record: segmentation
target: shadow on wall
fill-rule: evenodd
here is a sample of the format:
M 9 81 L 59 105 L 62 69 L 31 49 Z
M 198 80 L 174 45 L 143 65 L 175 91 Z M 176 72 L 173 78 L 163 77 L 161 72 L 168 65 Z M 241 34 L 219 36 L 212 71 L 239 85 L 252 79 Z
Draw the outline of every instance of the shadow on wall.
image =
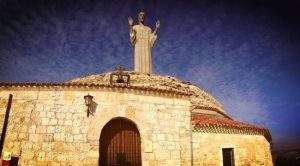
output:
M 96 112 L 98 104 L 96 102 L 92 101 L 90 107 L 88 111 L 88 117 L 90 115 L 94 116 L 94 115 Z
M 98 104 L 97 103 L 93 101 L 91 104 L 91 110 L 92 114 L 96 113 L 96 111 Z

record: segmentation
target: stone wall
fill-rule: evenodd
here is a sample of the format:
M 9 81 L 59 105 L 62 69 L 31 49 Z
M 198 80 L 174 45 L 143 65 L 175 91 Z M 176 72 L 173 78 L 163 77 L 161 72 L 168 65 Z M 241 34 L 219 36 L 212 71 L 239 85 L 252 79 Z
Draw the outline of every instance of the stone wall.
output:
M 191 103 L 188 100 L 181 98 L 153 95 L 142 92 L 140 94 L 127 92 L 125 93 L 114 90 L 89 90 L 91 91 L 70 89 L 62 90 L 37 90 L 26 88 L 22 90 L 2 90 L 0 93 L 0 129 L 2 129 L 3 122 L 9 94 L 13 94 L 12 106 L 10 116 L 8 128 L 3 151 L 7 151 L 12 152 L 13 156 L 20 156 L 20 165 L 98 165 L 99 153 L 99 142 L 101 131 L 107 122 L 116 117 L 126 117 L 135 123 L 141 135 L 142 165 L 191 165 L 191 159 L 190 110 Z M 193 146 L 193 165 L 222 165 L 222 148 L 234 148 L 235 160 L 235 165 L 272 165 L 270 149 L 270 145 L 264 136 L 256 135 L 224 134 L 193 132 L 192 136 Z M 86 108 L 83 97 L 88 94 L 94 96 L 95 108 L 95 113 L 89 117 L 86 116 Z
M 258 135 L 251 135 L 229 134 L 205 133 L 197 132 L 193 132 L 193 161 L 194 165 L 201 166 L 209 166 L 207 165 L 216 166 L 222 166 L 223 159 L 222 156 L 222 148 L 234 148 L 234 157 L 236 166 L 258 166 L 262 165 L 267 166 L 272 166 L 272 159 L 270 151 L 270 143 L 266 140 L 264 136 Z
M 99 141 L 101 130 L 107 122 L 116 117 L 125 117 L 135 122 L 140 132 L 141 138 L 142 161 L 143 165 L 190 165 L 190 114 L 189 110 L 190 106 L 190 101 L 183 99 L 142 94 L 124 93 L 114 91 L 94 90 L 89 91 L 71 90 L 34 90 L 26 89 L 24 90 L 5 90 L 0 92 L 0 128 L 2 128 L 4 115 L 9 94 L 13 94 L 13 99 L 8 128 L 3 151 L 7 151 L 12 152 L 13 156 L 20 156 L 19 164 L 28 166 L 29 165 L 97 165 L 99 157 Z M 87 117 L 86 114 L 83 96 L 88 94 L 94 96 L 94 101 L 96 104 L 94 115 Z
M 0 130 L 2 133 L 2 129 L 4 121 L 6 109 L 9 96 L 8 95 L 2 98 L 2 95 L 0 98 Z

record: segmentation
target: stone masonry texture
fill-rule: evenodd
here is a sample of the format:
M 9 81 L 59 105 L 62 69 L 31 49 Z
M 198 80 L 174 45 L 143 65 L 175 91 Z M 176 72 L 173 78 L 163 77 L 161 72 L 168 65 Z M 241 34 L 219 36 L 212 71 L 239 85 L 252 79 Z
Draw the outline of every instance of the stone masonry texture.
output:
M 12 152 L 12 156 L 20 156 L 19 165 L 98 165 L 99 153 L 99 142 L 101 130 L 106 123 L 113 118 L 118 117 L 125 117 L 135 122 L 140 132 L 141 138 L 142 161 L 143 165 L 189 165 L 190 139 L 190 114 L 189 107 L 190 103 L 186 100 L 165 98 L 152 96 L 140 96 L 132 94 L 113 92 L 89 91 L 0 91 L 0 99 L 1 123 L 2 125 L 6 106 L 6 101 L 9 94 L 13 94 L 13 99 L 12 106 L 6 138 L 3 151 L 7 151 Z M 87 117 L 83 96 L 89 94 L 94 96 L 94 101 L 97 105 L 94 115 Z M 146 141 L 151 146 L 149 151 L 145 152 L 144 145 Z
M 137 126 L 141 139 L 141 150 L 142 166 L 175 166 L 180 165 L 187 166 L 191 165 L 208 166 L 222 166 L 222 148 L 234 148 L 235 166 L 241 166 L 272 165 L 272 159 L 270 151 L 270 144 L 263 135 L 232 134 L 203 132 L 198 130 L 194 130 L 191 124 L 191 112 L 214 115 L 222 117 L 226 113 L 222 108 L 221 104 L 214 99 L 210 94 L 191 84 L 183 82 L 172 77 L 166 77 L 155 75 L 147 75 L 131 73 L 131 86 L 150 87 L 191 92 L 192 96 L 180 96 L 172 94 L 160 96 L 161 90 L 155 94 L 145 90 L 134 90 L 127 87 L 119 88 L 113 88 L 109 86 L 105 88 L 95 88 L 98 83 L 109 83 L 109 74 L 94 75 L 69 81 L 73 85 L 69 87 L 64 85 L 20 86 L 10 85 L 0 86 L 0 129 L 2 130 L 9 94 L 13 95 L 11 109 L 3 152 L 11 152 L 12 156 L 19 157 L 19 165 L 25 166 L 68 165 L 79 166 L 98 165 L 100 147 L 99 143 L 102 128 L 112 119 L 120 117 L 129 119 Z M 87 108 L 84 99 L 87 94 L 93 95 L 93 114 L 88 117 L 86 112 Z M 80 83 L 87 88 L 78 88 L 75 83 Z M 214 111 L 210 108 L 215 108 L 220 111 Z M 89 88 L 88 84 L 94 84 Z M 196 106 L 198 110 L 194 111 Z

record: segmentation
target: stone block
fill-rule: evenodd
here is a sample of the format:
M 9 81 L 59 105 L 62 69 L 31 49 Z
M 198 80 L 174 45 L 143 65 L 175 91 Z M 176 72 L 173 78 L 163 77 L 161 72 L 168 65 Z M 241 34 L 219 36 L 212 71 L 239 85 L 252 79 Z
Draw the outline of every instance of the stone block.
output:
M 72 124 L 72 120 L 65 120 L 64 123 L 64 125 L 68 126 L 72 126 L 73 122 Z
M 55 113 L 51 111 L 48 111 L 46 114 L 47 117 L 50 118 L 54 118 L 55 117 Z
M 66 134 L 64 133 L 54 133 L 54 140 L 57 141 L 65 141 L 66 139 Z
M 149 166 L 158 166 L 158 161 L 156 160 L 149 160 Z
M 68 119 L 72 119 L 72 113 L 66 113 L 65 115 L 67 116 L 64 118 Z
M 26 132 L 27 134 L 28 130 L 28 126 L 27 125 L 23 123 L 24 124 L 20 124 L 23 126 L 20 126 L 19 132 L 21 132 L 25 133 Z
M 55 126 L 48 126 L 47 129 L 47 133 L 54 133 L 55 131 Z
M 65 146 L 66 144 L 62 142 L 54 142 L 53 145 L 52 149 L 53 147 L 53 151 L 51 152 L 60 152 L 65 151 Z
M 35 133 L 36 131 L 36 125 L 33 125 L 29 127 L 28 133 Z
M 48 165 L 55 166 L 60 166 L 65 165 L 63 163 L 56 161 L 51 161 L 51 163 L 50 161 Z M 69 166 L 69 165 L 68 164 L 68 166 Z
M 29 141 L 32 142 L 39 142 L 41 138 L 41 135 L 37 134 L 29 134 Z
M 75 127 L 77 127 L 81 126 L 81 120 L 79 119 L 75 119 L 74 121 L 73 119 L 73 124 L 71 124 Z
M 23 150 L 22 153 L 22 159 L 30 160 L 34 158 L 34 152 L 29 150 Z
M 58 125 L 64 125 L 64 123 L 65 119 L 58 119 Z
M 47 112 L 42 110 L 39 112 L 39 117 L 45 118 L 46 116 L 47 118 Z
M 147 140 L 147 138 L 144 142 L 144 148 L 145 146 L 144 151 L 147 153 L 152 153 L 153 151 L 153 144 L 151 140 Z
M 38 152 L 36 157 L 37 161 L 44 161 L 45 159 L 46 153 L 42 151 L 43 152 Z
M 65 127 L 63 126 L 55 126 L 55 133 L 60 133 L 65 132 Z
M 53 136 L 55 135 L 51 134 L 42 134 L 42 138 L 44 142 L 53 142 L 54 141 L 54 137 Z
M 159 151 L 155 151 L 155 155 L 156 159 L 161 160 L 159 161 L 166 160 L 170 159 L 170 151 L 168 150 L 157 150 Z
M 66 142 L 73 142 L 74 140 L 73 135 L 69 134 L 67 134 L 65 138 L 66 138 Z
M 180 152 L 177 148 L 176 151 L 174 148 L 172 151 L 171 149 L 171 154 L 172 158 L 176 159 L 180 159 Z
M 24 140 L 28 138 L 28 134 L 26 133 L 19 133 L 18 138 L 19 142 L 20 141 Z
M 157 139 L 160 140 L 165 140 L 165 134 L 157 134 Z
M 65 113 L 58 112 L 54 115 L 57 115 L 55 117 L 58 119 L 62 119 L 66 117 Z
M 26 141 L 25 143 L 22 143 L 22 148 L 23 152 L 22 153 L 25 151 L 30 151 L 32 148 L 32 143 Z
M 42 150 L 46 152 L 50 152 L 53 148 L 53 143 L 42 143 Z
M 49 123 L 49 118 L 42 118 L 42 125 L 48 125 Z
M 50 125 L 57 125 L 58 124 L 58 120 L 54 118 L 51 118 L 49 124 Z
M 93 158 L 98 158 L 99 156 L 99 151 L 89 151 L 88 153 L 88 157 Z
M 73 136 L 75 142 L 79 141 L 83 141 L 85 139 L 82 137 L 85 137 L 81 134 L 77 134 Z
M 75 134 L 80 134 L 80 128 L 79 127 L 75 127 L 73 128 L 72 129 L 72 133 Z
M 67 156 L 62 152 L 58 152 L 57 155 L 56 159 L 59 161 L 67 161 Z
M 35 129 L 35 133 L 39 134 L 43 133 L 47 133 L 47 126 L 37 126 L 36 131 Z

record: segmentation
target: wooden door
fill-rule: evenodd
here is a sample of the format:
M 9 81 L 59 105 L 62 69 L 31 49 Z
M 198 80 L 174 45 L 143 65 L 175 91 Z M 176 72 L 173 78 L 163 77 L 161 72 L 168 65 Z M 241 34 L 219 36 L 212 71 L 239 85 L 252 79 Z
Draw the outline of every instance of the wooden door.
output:
M 104 127 L 101 134 L 100 141 L 100 165 L 103 166 L 141 166 L 141 145 L 140 136 L 138 130 L 135 125 L 135 124 L 128 120 L 123 118 L 117 118 L 119 119 L 114 119 L 107 123 Z
M 223 166 L 234 166 L 234 155 L 233 148 L 224 148 L 222 149 L 223 159 Z

